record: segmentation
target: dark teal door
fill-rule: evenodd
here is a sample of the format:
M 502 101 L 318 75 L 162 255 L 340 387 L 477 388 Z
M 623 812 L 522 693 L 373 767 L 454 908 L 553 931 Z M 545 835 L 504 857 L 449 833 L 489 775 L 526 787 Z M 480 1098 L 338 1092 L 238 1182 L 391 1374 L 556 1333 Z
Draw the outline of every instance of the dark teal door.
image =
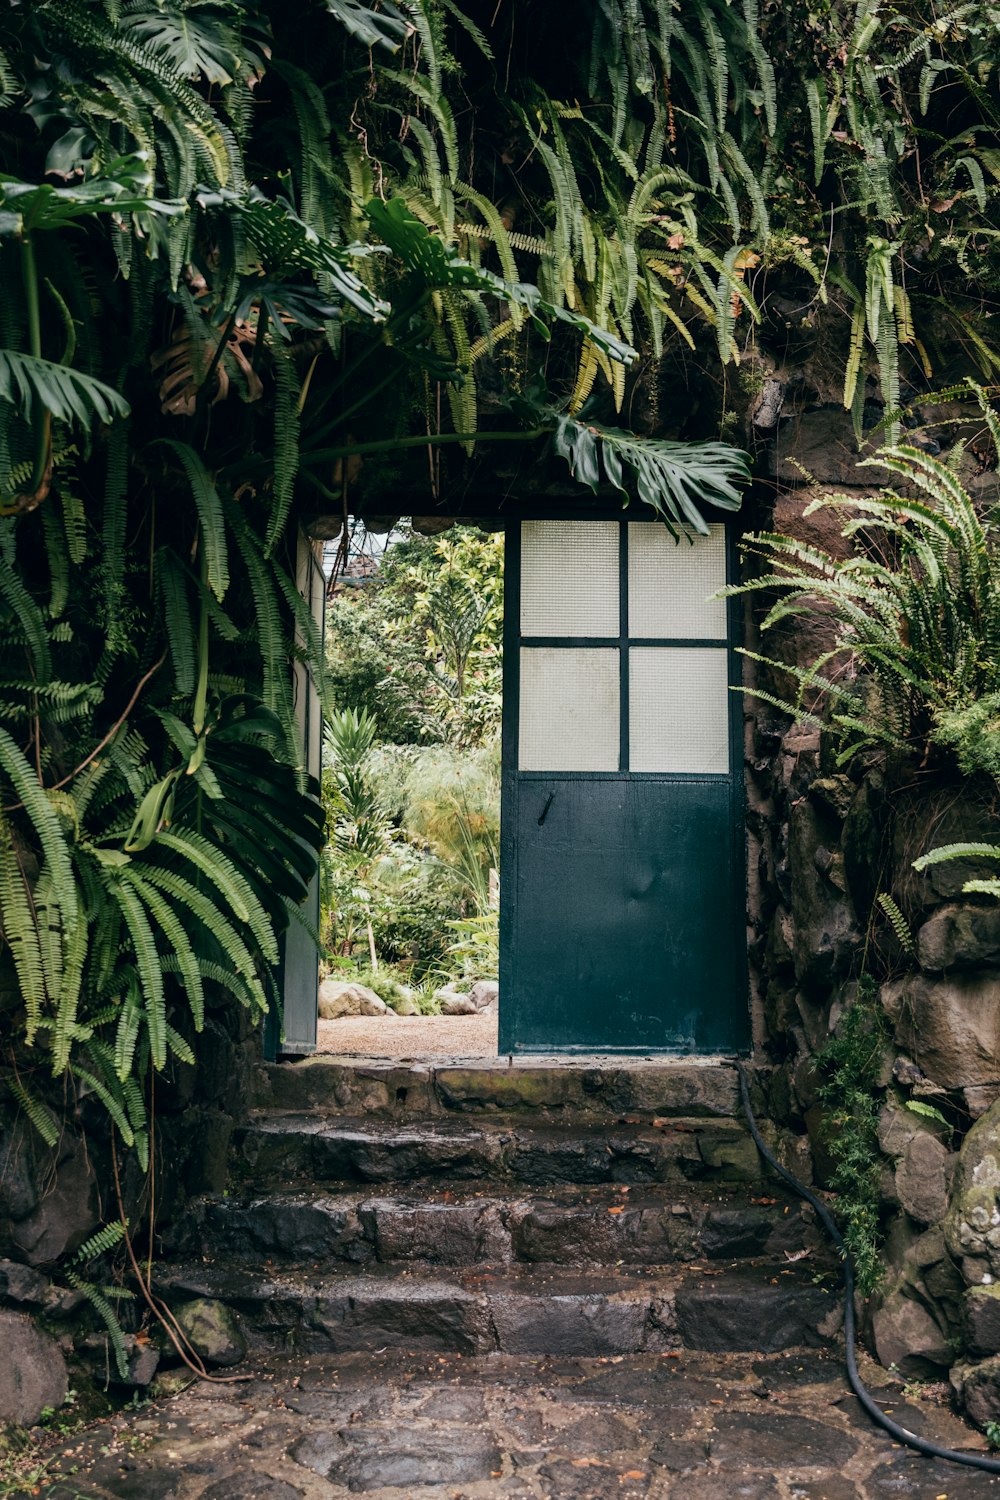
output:
M 711 596 L 726 582 L 728 549 L 724 526 L 712 526 L 710 537 L 675 543 L 660 521 L 526 520 L 507 530 L 504 770 L 502 819 L 500 1051 L 740 1052 L 749 1048 L 740 700 L 734 692 L 729 607 Z

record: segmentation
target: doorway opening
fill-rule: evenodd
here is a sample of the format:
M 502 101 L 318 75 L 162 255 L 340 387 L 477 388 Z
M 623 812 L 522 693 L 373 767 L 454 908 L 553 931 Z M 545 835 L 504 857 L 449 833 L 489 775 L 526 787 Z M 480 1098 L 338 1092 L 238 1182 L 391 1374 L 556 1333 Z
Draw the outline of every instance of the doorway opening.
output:
M 323 857 L 320 930 L 323 941 L 317 1039 L 319 1050 L 369 1056 L 497 1057 L 504 532 L 466 524 L 403 523 L 380 535 L 358 521 L 331 574 L 325 630 L 332 711 L 326 723 L 323 788 L 330 838 Z
M 675 539 L 652 513 L 536 511 L 487 528 L 450 522 L 377 534 L 357 522 L 329 592 L 326 623 L 334 711 L 327 724 L 324 790 L 331 832 L 320 891 L 322 954 L 318 1050 L 356 1056 L 496 1057 L 501 1054 L 731 1055 L 749 1050 L 741 713 L 733 602 L 719 592 L 733 575 L 733 539 L 719 523 L 704 537 Z

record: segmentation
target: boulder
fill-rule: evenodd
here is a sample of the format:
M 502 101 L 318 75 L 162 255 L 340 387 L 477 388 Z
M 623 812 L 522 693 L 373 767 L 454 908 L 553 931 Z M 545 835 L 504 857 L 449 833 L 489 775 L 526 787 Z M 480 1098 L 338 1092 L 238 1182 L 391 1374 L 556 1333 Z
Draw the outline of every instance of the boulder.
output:
M 953 1349 L 946 1332 L 923 1304 L 910 1294 L 910 1288 L 904 1284 L 900 1289 L 890 1292 L 873 1315 L 872 1329 L 877 1355 L 882 1365 L 895 1367 L 903 1375 L 916 1377 L 939 1376 L 941 1371 L 949 1367 L 953 1358 Z
M 209 1364 L 226 1367 L 239 1363 L 246 1354 L 246 1342 L 233 1313 L 223 1302 L 209 1298 L 197 1298 L 173 1310 L 175 1319 L 197 1354 Z
M 9 1260 L 0 1260 L 0 1297 L 8 1302 L 39 1306 L 47 1301 L 50 1284 L 49 1279 L 32 1268 L 21 1263 Z
M 963 1363 L 954 1366 L 950 1373 L 952 1387 L 971 1420 L 982 1427 L 1000 1419 L 1000 1357 L 993 1357 L 977 1363 Z
M 956 1159 L 942 1139 L 943 1125 L 907 1110 L 886 1107 L 882 1112 L 879 1123 L 879 1140 L 882 1151 L 895 1160 L 894 1181 L 894 1199 L 918 1223 L 929 1225 L 943 1219 L 948 1210 L 950 1187 Z
M 912 1058 L 930 1080 L 946 1088 L 958 1088 L 995 1081 L 1000 1071 L 1000 975 L 995 971 L 972 971 L 941 977 L 915 973 L 882 988 L 883 1004 L 896 1023 L 895 1038 L 898 1046 Z
M 153 1343 L 134 1343 L 128 1362 L 128 1384 L 138 1388 L 144 1388 L 150 1385 L 157 1371 L 160 1360 L 160 1351 Z
M 950 1186 L 954 1167 L 954 1156 L 941 1141 L 928 1134 L 919 1134 L 913 1137 L 896 1169 L 895 1178 L 896 1190 L 900 1206 L 918 1223 L 930 1225 L 943 1219 L 948 1210 Z
M 970 1286 L 964 1294 L 962 1322 L 965 1346 L 970 1353 L 981 1355 L 1000 1355 L 1000 1284 Z
M 792 808 L 789 820 L 788 850 L 793 926 L 793 957 L 796 976 L 803 989 L 812 990 L 827 986 L 831 981 L 849 971 L 860 939 L 849 901 L 821 870 L 816 857 L 820 848 L 830 850 L 839 836 L 828 815 L 821 815 L 813 803 L 801 801 Z
M 870 457 L 875 450 L 872 442 L 866 442 L 859 453 L 850 415 L 841 405 L 830 404 L 803 411 L 789 411 L 781 418 L 775 452 L 775 477 L 784 484 L 801 485 L 806 480 L 835 488 L 857 486 L 862 475 L 870 476 L 872 484 L 892 477 L 881 468 L 858 470 L 859 459 Z M 819 513 L 834 534 L 830 551 L 835 551 L 844 519 L 833 510 Z M 839 548 L 845 547 L 844 540 L 839 540 Z
M 391 1008 L 397 1016 L 416 1016 L 420 1014 L 420 1009 L 416 1002 L 413 989 L 408 986 L 399 986 L 398 992 L 392 999 Z
M 963 1092 L 965 1107 L 971 1120 L 978 1120 L 1000 1097 L 1000 1081 L 984 1085 L 967 1087 Z
M 478 1009 L 467 992 L 462 991 L 454 984 L 448 984 L 435 991 L 434 998 L 440 1004 L 441 1012 L 446 1015 L 454 1016 L 479 1014 Z
M 386 1016 L 390 1009 L 375 992 L 366 986 L 357 982 L 343 982 L 327 979 L 319 986 L 319 1015 L 321 1019 L 330 1020 L 346 1016 Z
M 949 1253 L 960 1263 L 964 1280 L 971 1285 L 991 1285 L 1000 1274 L 1000 1101 L 997 1101 L 977 1120 L 969 1131 L 959 1154 L 950 1208 L 944 1226 Z
M 45 1410 L 58 1408 L 66 1398 L 68 1387 L 66 1366 L 59 1344 L 38 1329 L 28 1316 L 8 1311 L 0 1311 L 0 1341 L 4 1349 L 4 1358 L 0 1365 L 0 1425 L 33 1426 Z
M 935 971 L 970 968 L 993 963 L 1000 957 L 1000 905 L 981 907 L 960 903 L 948 903 L 935 911 L 919 930 L 916 940 L 918 961 L 923 969 Z
M 492 1013 L 498 1009 L 499 985 L 495 980 L 478 980 L 472 987 L 469 993 L 469 999 L 479 1013 Z
M 35 1266 L 50 1264 L 78 1248 L 99 1223 L 97 1180 L 91 1156 L 82 1138 L 65 1131 L 54 1149 L 44 1145 L 26 1122 L 15 1127 L 0 1145 L 0 1243 L 5 1242 L 15 1258 Z

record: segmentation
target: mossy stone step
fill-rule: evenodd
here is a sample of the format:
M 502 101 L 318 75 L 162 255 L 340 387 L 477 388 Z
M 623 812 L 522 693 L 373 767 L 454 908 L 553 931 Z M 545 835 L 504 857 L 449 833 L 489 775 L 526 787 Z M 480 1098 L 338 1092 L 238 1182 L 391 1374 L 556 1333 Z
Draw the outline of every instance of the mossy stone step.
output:
M 178 1266 L 160 1273 L 156 1287 L 173 1307 L 197 1297 L 216 1297 L 232 1309 L 251 1348 L 283 1348 L 308 1353 L 383 1350 L 524 1354 L 584 1357 L 671 1351 L 682 1347 L 767 1352 L 823 1344 L 836 1334 L 838 1302 L 835 1286 L 820 1286 L 797 1269 L 766 1262 L 718 1277 L 669 1269 L 630 1274 L 622 1269 L 586 1273 L 550 1266 L 504 1273 L 401 1271 L 397 1268 L 351 1272 L 292 1269 L 255 1275 L 242 1268 L 207 1265 Z
M 734 1118 L 740 1113 L 738 1079 L 733 1064 L 722 1060 L 675 1060 L 660 1058 L 535 1058 L 405 1061 L 317 1056 L 268 1065 L 261 1073 L 257 1104 L 267 1109 L 406 1117 L 486 1112 L 547 1113 L 615 1118 L 624 1115 Z M 753 1074 L 758 1105 L 767 1113 L 759 1084 L 766 1080 L 766 1070 Z
M 539 1194 L 513 1192 L 499 1197 L 492 1183 L 454 1189 L 422 1188 L 375 1197 L 371 1192 L 284 1192 L 204 1199 L 190 1206 L 183 1223 L 174 1230 L 170 1247 L 179 1254 L 278 1261 L 313 1261 L 323 1266 L 415 1263 L 433 1265 L 502 1267 L 519 1264 L 600 1265 L 646 1265 L 705 1258 L 718 1262 L 763 1255 L 823 1253 L 811 1210 L 785 1195 L 763 1197 L 753 1190 L 647 1185 L 631 1190 L 613 1185 L 554 1187 Z
M 538 1187 L 558 1183 L 747 1182 L 763 1180 L 767 1171 L 744 1124 L 736 1119 L 660 1117 L 654 1122 L 629 1117 L 610 1122 L 576 1119 L 554 1122 L 510 1116 L 393 1121 L 378 1117 L 358 1118 L 264 1113 L 234 1135 L 234 1180 L 258 1187 L 289 1186 L 300 1180 L 319 1183 L 402 1183 L 426 1180 L 459 1183 L 475 1180 L 520 1183 Z M 795 1140 L 771 1131 L 778 1149 L 794 1158 Z

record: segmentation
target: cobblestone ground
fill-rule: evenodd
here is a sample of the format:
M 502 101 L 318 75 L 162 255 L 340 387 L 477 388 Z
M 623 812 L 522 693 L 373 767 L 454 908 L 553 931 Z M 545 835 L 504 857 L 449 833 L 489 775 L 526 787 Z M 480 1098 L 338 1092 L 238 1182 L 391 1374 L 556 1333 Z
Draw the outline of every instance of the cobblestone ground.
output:
M 896 1447 L 862 1416 L 835 1355 L 811 1351 L 767 1357 L 697 1354 L 568 1360 L 382 1353 L 271 1359 L 238 1384 L 197 1383 L 151 1405 L 95 1424 L 50 1450 L 48 1468 L 21 1489 L 0 1489 L 0 1493 L 39 1495 L 45 1500 L 338 1500 L 360 1495 L 372 1500 L 612 1500 L 973 1500 L 1000 1496 L 1000 1480 L 955 1465 L 927 1460 Z M 983 1450 L 983 1441 L 933 1398 L 939 1392 L 887 1387 L 885 1371 L 869 1368 L 878 1399 L 907 1427 L 944 1445 Z

